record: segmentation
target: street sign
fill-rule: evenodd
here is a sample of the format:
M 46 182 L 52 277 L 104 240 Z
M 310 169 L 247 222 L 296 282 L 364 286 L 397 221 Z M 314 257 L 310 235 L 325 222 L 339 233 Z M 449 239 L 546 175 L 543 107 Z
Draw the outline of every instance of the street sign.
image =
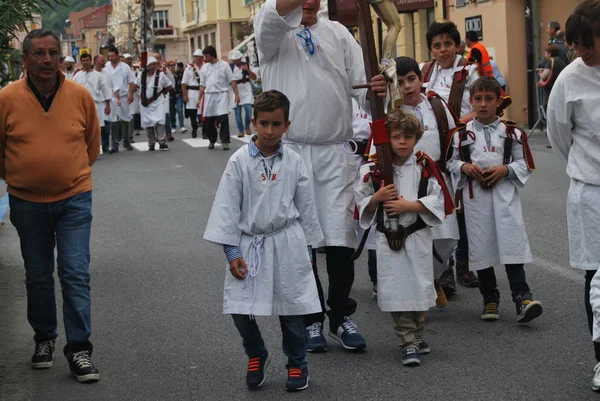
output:
M 80 52 L 80 48 L 75 46 L 76 47 L 72 47 L 72 52 L 71 54 L 73 58 L 77 58 L 79 56 Z
M 483 16 L 480 15 L 476 16 L 465 18 L 465 32 L 472 31 L 478 32 L 477 33 L 479 42 L 483 40 L 483 28 L 482 17 Z

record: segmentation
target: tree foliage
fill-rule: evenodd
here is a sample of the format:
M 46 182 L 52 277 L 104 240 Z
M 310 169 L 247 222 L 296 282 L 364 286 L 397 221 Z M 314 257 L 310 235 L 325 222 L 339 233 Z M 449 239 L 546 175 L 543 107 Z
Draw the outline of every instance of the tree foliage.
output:
M 9 46 L 12 40 L 17 37 L 19 31 L 23 29 L 32 20 L 34 14 L 42 14 L 45 9 L 66 5 L 66 0 L 0 0 L 0 87 L 4 86 L 11 78 L 11 64 L 21 60 L 15 60 L 20 54 Z

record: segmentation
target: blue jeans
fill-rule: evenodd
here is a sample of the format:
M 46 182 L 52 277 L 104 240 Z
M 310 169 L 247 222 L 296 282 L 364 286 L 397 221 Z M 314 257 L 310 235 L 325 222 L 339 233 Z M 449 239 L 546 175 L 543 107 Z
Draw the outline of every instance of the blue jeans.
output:
M 237 122 L 238 132 L 244 132 L 244 129 L 250 127 L 252 111 L 252 104 L 245 104 L 243 105 L 236 105 L 235 110 L 236 124 Z M 245 122 L 242 121 L 242 108 L 245 112 Z
M 180 129 L 184 127 L 184 108 L 183 95 L 178 95 L 176 98 L 176 112 L 178 117 Z
M 54 248 L 57 249 L 57 267 L 63 295 L 63 314 L 67 343 L 67 347 L 75 345 L 90 345 L 89 340 L 91 332 L 91 306 L 89 265 L 90 267 L 90 236 L 92 217 L 92 192 L 88 191 L 60 201 L 45 203 L 34 203 L 9 195 L 10 219 L 18 232 L 25 269 L 28 304 L 27 313 L 29 322 L 35 333 L 34 341 L 53 340 L 58 336 L 55 295 L 55 285 L 53 275 L 55 263 Z
M 304 315 L 296 316 L 279 316 L 283 339 L 283 352 L 288 358 L 287 369 L 292 368 L 304 368 L 307 364 L 307 338 L 304 319 Z M 266 356 L 267 352 L 263 339 L 255 319 L 252 319 L 247 315 L 232 314 L 235 325 L 243 340 L 243 345 L 246 353 L 249 358 Z

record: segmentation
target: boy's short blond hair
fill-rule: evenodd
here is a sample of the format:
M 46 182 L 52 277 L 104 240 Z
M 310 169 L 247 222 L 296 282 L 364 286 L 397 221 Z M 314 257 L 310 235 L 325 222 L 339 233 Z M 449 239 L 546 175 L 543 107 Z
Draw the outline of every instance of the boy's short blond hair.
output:
M 411 134 L 415 135 L 418 141 L 422 136 L 424 131 L 420 121 L 413 113 L 405 111 L 401 109 L 394 109 L 387 114 L 385 120 L 385 125 L 388 133 L 390 134 L 394 131 L 400 131 L 406 134 Z

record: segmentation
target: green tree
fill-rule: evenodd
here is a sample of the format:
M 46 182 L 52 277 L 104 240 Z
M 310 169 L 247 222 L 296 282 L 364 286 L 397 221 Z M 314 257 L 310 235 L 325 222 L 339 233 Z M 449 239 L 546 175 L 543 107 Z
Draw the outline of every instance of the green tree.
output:
M 45 8 L 52 8 L 58 6 L 64 6 L 67 0 L 0 0 L 0 87 L 4 86 L 11 80 L 12 66 L 13 63 L 20 63 L 19 57 L 21 53 L 9 46 L 13 39 L 17 37 L 19 31 L 25 27 L 29 21 L 33 21 L 33 14 L 42 14 Z

